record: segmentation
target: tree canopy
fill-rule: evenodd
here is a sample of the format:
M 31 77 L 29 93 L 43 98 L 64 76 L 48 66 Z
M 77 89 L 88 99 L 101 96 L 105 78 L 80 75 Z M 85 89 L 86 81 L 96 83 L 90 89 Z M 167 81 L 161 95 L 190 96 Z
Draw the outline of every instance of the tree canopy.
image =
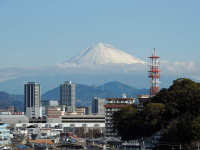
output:
M 200 84 L 193 81 L 185 78 L 181 78 L 174 81 L 172 85 L 167 89 L 161 89 L 159 93 L 158 92 L 156 96 L 152 97 L 150 101 L 144 105 L 143 109 L 141 110 L 136 107 L 130 107 L 124 108 L 117 112 L 113 113 L 113 123 L 114 125 L 113 130 L 117 131 L 118 135 L 124 140 L 130 140 L 137 139 L 141 137 L 148 137 L 152 135 L 157 131 L 163 130 L 163 135 L 161 140 L 166 141 L 171 141 L 176 140 L 176 142 L 189 143 L 192 141 L 199 140 L 200 138 Z

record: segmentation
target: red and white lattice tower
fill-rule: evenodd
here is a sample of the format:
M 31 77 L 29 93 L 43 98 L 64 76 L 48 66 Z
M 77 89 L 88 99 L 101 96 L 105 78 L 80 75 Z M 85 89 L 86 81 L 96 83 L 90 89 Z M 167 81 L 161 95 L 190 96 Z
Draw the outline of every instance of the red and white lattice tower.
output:
M 155 55 L 155 49 L 154 47 L 154 52 L 151 57 L 147 57 L 150 58 L 150 68 L 149 72 L 150 84 L 150 94 L 151 96 L 155 96 L 159 91 L 159 85 L 160 81 L 159 83 L 160 73 L 161 71 L 159 70 L 160 64 L 159 60 L 157 60 L 161 57 Z

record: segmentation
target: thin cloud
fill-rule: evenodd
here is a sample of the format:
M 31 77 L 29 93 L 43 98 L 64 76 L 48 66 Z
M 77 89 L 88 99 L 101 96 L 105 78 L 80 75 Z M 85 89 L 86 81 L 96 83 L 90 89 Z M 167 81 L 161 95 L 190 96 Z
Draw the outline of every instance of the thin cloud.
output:
M 148 74 L 149 66 L 148 64 L 120 64 L 98 65 L 94 65 L 78 64 L 80 65 L 69 63 L 65 63 L 63 64 L 59 64 L 55 66 L 49 67 L 39 67 L 17 68 L 0 68 L 0 82 L 10 79 L 13 79 L 21 77 L 32 76 L 49 76 L 73 74 L 80 74 L 91 75 L 89 74 L 95 75 L 95 74 L 99 75 L 104 74 L 102 75 L 110 74 L 108 75 L 117 74 L 126 74 L 139 75 L 141 74 L 143 76 Z M 192 61 L 188 62 L 174 62 L 162 61 L 161 64 L 161 75 L 175 75 L 179 77 L 191 77 L 191 78 L 195 77 L 196 79 L 200 79 L 200 64 Z

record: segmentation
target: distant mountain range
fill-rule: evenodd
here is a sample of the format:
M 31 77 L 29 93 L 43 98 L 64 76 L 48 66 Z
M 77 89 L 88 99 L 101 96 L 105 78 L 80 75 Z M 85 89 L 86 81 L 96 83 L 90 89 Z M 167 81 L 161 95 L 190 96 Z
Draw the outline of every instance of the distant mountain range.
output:
M 76 98 L 77 102 L 75 103 L 79 106 L 82 105 L 91 105 L 92 99 L 94 97 L 105 98 L 109 98 L 113 97 L 113 98 L 122 96 L 122 93 L 126 93 L 127 97 L 135 97 L 136 99 L 136 95 L 147 94 L 149 94 L 149 90 L 145 89 L 137 89 L 133 87 L 127 85 L 120 82 L 114 81 L 115 82 L 110 82 L 100 86 L 90 86 L 79 84 L 76 85 Z M 57 87 L 49 91 L 42 95 L 42 99 L 45 100 L 59 100 L 59 87 Z
M 87 106 L 91 105 L 92 99 L 94 97 L 104 98 L 117 97 L 121 97 L 122 93 L 126 93 L 127 97 L 132 97 L 136 98 L 136 95 L 147 94 L 149 94 L 149 90 L 147 89 L 138 89 L 127 85 L 120 82 L 115 81 L 113 82 L 105 83 L 104 85 L 98 86 L 91 86 L 80 84 L 76 84 L 76 105 L 79 106 Z M 5 92 L 0 92 L 0 105 L 2 106 L 7 105 L 5 106 L 13 105 L 19 108 L 20 108 L 21 111 L 23 111 L 23 104 L 24 98 L 23 100 L 23 95 L 12 95 Z M 57 87 L 43 94 L 41 97 L 42 100 L 59 100 L 59 87 Z

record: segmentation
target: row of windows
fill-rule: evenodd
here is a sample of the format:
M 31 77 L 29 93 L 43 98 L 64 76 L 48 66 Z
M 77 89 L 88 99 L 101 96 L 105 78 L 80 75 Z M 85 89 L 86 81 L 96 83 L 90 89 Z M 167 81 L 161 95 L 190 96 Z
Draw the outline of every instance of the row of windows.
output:
M 77 118 L 79 117 L 75 118 L 72 118 L 62 117 L 62 119 L 96 119 L 100 120 L 104 119 L 104 117 L 102 118 L 91 118 L 83 117 Z
M 93 120 L 95 121 L 91 121 L 77 120 L 75 121 L 74 119 L 74 121 L 62 120 L 62 123 L 73 123 L 71 122 L 77 123 L 81 123 L 79 122 L 86 123 L 92 123 L 96 122 L 101 123 L 105 123 L 105 121 L 97 121 Z

